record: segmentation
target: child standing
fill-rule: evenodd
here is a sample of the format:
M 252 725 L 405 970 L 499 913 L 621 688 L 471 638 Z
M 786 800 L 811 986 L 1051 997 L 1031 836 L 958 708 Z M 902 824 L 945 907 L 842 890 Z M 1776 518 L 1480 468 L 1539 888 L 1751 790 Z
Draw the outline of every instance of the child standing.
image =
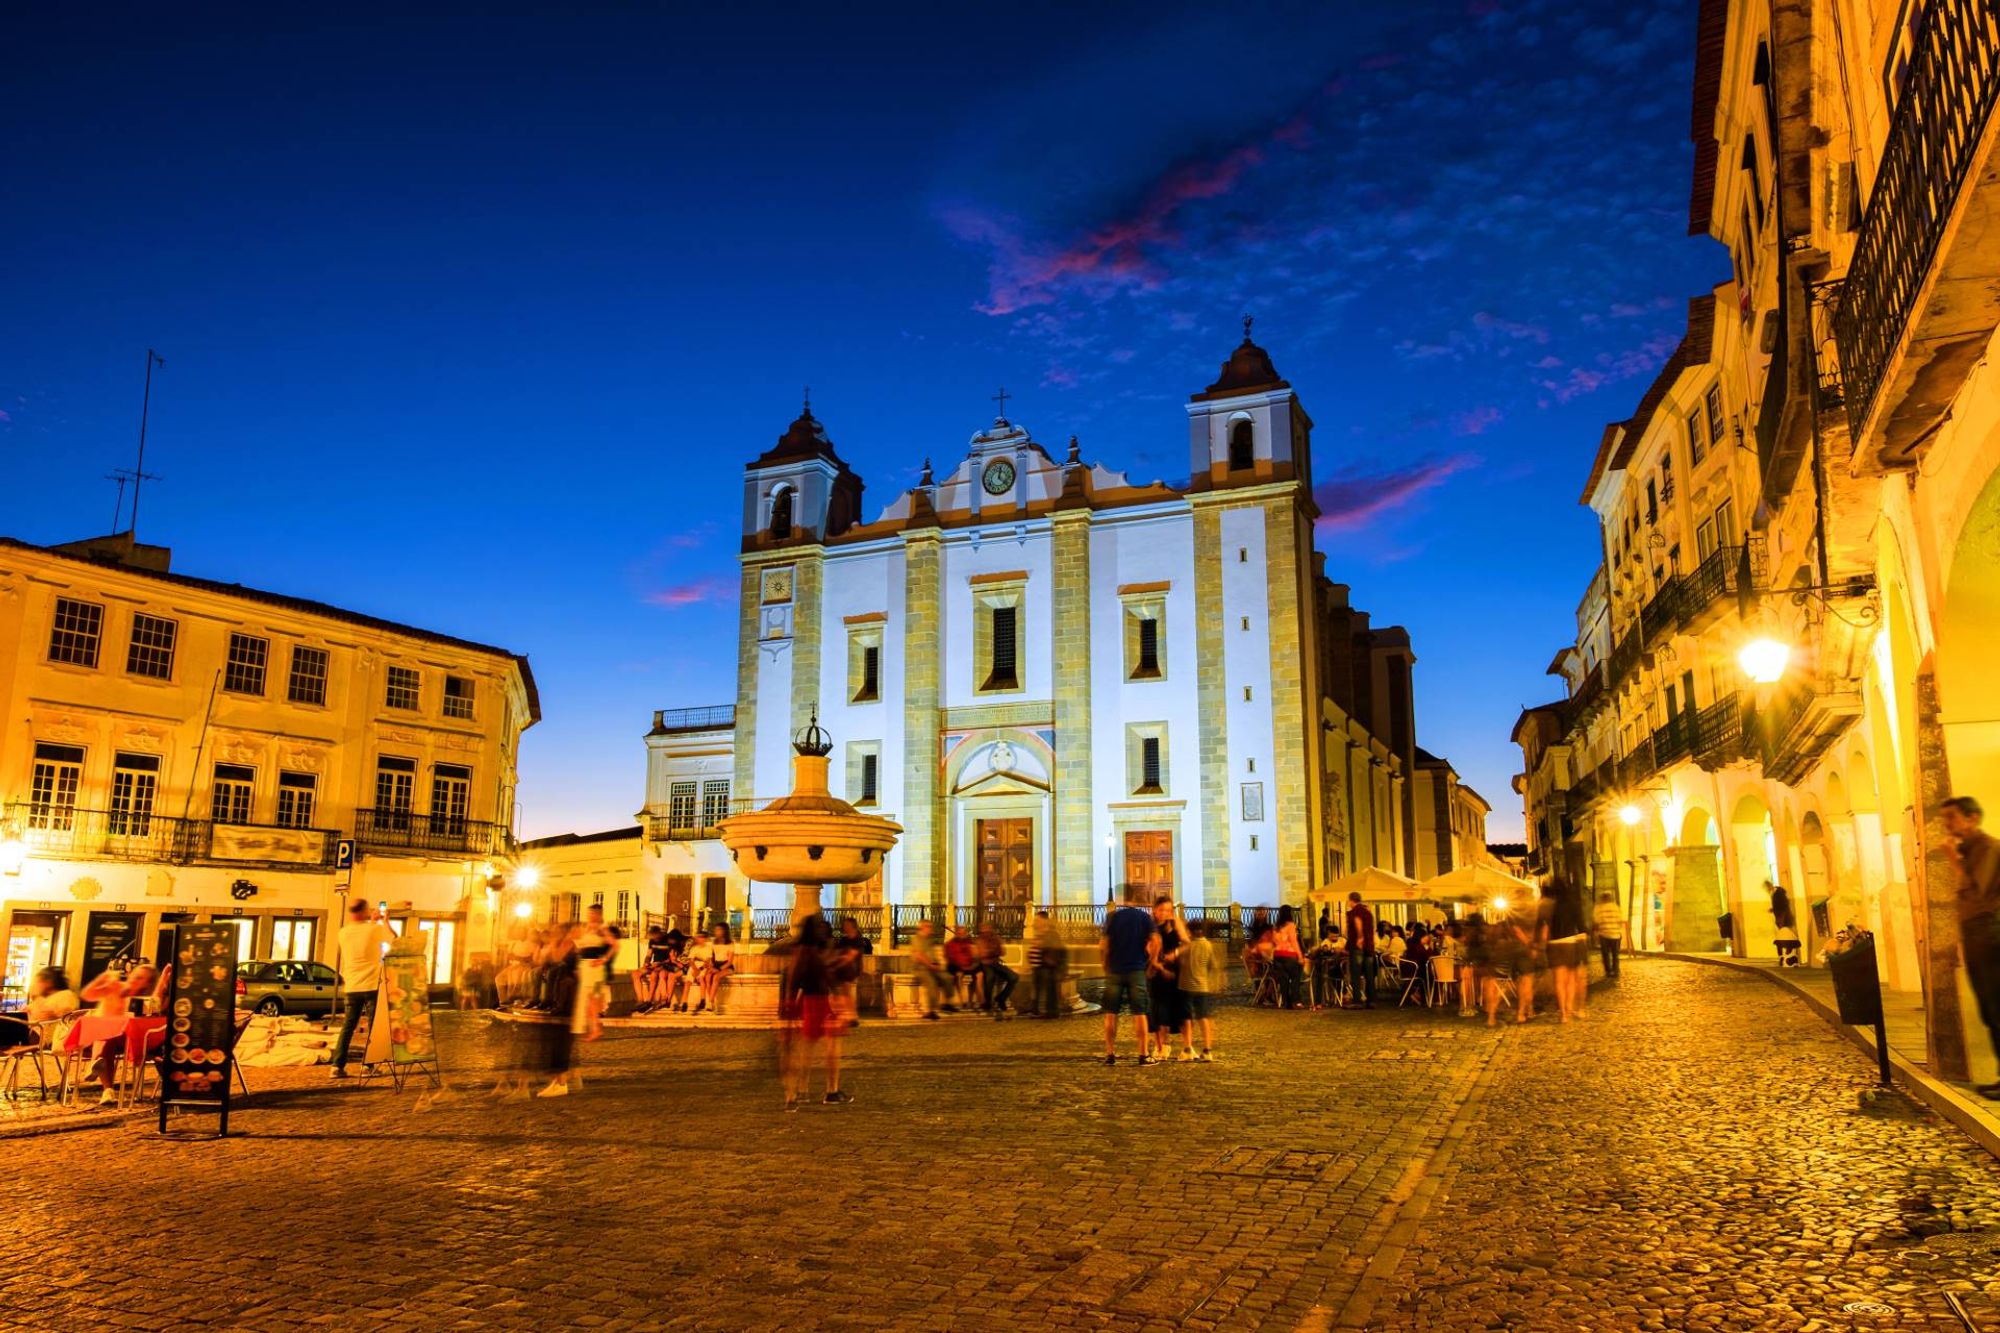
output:
M 1210 937 L 1207 921 L 1194 921 L 1185 926 L 1191 937 L 1180 951 L 1178 979 L 1189 1029 L 1183 1040 L 1191 1044 L 1194 1024 L 1199 1023 L 1202 1042 L 1201 1061 L 1214 1060 L 1214 1036 L 1213 1013 L 1225 983 L 1223 961 L 1220 949 Z

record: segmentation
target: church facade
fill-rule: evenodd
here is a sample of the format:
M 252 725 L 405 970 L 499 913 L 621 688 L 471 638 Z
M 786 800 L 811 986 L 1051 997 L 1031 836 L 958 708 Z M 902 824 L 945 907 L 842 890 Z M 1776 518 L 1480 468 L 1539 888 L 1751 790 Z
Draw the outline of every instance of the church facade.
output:
M 747 465 L 743 490 L 739 675 L 733 722 L 733 800 L 763 803 L 789 789 L 791 738 L 814 713 L 836 739 L 832 787 L 851 804 L 897 818 L 906 830 L 878 882 L 846 889 L 846 906 L 886 902 L 1016 905 L 1095 902 L 1129 881 L 1197 903 L 1298 903 L 1309 889 L 1362 864 L 1405 870 L 1415 863 L 1410 781 L 1416 757 L 1408 639 L 1400 629 L 1374 629 L 1323 574 L 1314 548 L 1310 417 L 1247 330 L 1215 381 L 1187 402 L 1188 483 L 1140 482 L 1082 457 L 1076 439 L 1052 451 L 1003 414 L 971 438 L 963 457 L 864 519 L 861 484 L 808 406 L 772 448 Z

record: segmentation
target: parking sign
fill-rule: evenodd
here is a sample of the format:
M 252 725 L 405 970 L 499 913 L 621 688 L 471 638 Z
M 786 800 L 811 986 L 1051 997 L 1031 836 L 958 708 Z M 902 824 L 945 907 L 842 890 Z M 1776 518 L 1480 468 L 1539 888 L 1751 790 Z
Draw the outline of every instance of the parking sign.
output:
M 356 844 L 354 840 L 342 838 L 336 841 L 335 870 L 351 870 L 354 864 Z

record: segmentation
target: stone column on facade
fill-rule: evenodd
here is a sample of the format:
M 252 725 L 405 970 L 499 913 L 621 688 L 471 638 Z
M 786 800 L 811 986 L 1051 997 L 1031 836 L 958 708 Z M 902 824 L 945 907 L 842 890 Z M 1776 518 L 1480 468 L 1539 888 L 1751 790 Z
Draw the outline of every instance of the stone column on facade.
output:
M 950 884 L 941 870 L 940 759 L 938 745 L 941 693 L 940 576 L 942 539 L 936 526 L 905 532 L 904 663 L 905 809 L 902 813 L 905 891 L 905 901 L 924 901 L 939 906 L 950 905 Z
M 1267 601 L 1270 640 L 1271 708 L 1274 747 L 1271 813 L 1276 841 L 1279 902 L 1304 903 L 1314 884 L 1318 744 L 1318 705 L 1308 694 L 1317 684 L 1314 668 L 1318 638 L 1307 618 L 1305 590 L 1306 565 L 1301 556 L 1302 545 L 1309 542 L 1293 495 L 1265 501 Z
M 792 663 L 789 732 L 796 733 L 819 707 L 821 690 L 822 620 L 824 570 L 820 548 L 812 547 L 801 552 L 794 567 L 792 617 Z
M 1953 795 L 1934 671 L 1924 670 L 1916 676 L 1917 798 L 1923 849 L 1916 861 L 1925 920 L 1926 953 L 1923 974 L 1928 1067 L 1935 1076 L 1964 1082 L 1971 1076 L 1960 993 L 1960 936 L 1957 912 L 1958 872 L 1947 850 L 1941 818 L 1942 803 Z
M 1054 712 L 1055 746 L 1053 857 L 1055 875 L 1054 900 L 1064 903 L 1093 902 L 1095 837 L 1092 774 L 1090 522 L 1087 508 L 1061 508 L 1052 519 Z
M 745 810 L 755 798 L 755 763 L 761 615 L 761 568 L 756 565 L 745 565 L 741 574 L 737 696 L 733 719 L 733 763 L 732 801 Z
M 1713 845 L 1678 846 L 1672 850 L 1673 873 L 1670 885 L 1664 949 L 1680 952 L 1709 952 L 1720 940 L 1715 907 L 1721 892 L 1719 849 Z
M 1206 905 L 1225 905 L 1231 901 L 1230 831 L 1228 808 L 1227 682 L 1224 670 L 1224 621 L 1219 507 L 1198 501 L 1193 507 L 1193 555 L 1195 578 L 1196 685 L 1200 771 L 1197 791 L 1202 843 L 1202 895 Z

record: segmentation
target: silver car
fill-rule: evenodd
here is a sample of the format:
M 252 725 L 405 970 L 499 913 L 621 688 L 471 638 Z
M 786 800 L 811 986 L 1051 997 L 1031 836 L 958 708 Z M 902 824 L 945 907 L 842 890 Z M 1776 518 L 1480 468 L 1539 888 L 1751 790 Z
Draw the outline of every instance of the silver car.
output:
M 267 1015 L 292 1014 L 331 1014 L 334 1010 L 338 974 L 326 964 L 306 961 L 253 961 L 238 964 L 236 979 L 236 1006 Z

